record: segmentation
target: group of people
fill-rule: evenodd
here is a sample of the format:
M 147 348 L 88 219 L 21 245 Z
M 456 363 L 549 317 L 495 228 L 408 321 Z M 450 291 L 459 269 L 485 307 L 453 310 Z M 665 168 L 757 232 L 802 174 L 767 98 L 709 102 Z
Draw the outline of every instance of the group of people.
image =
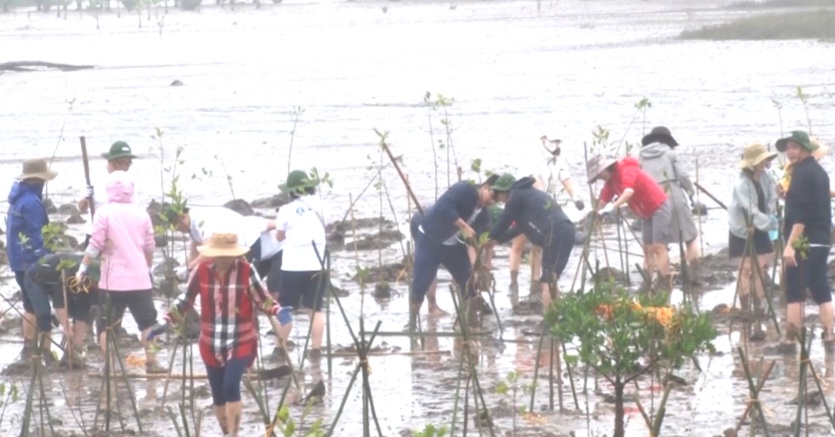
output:
M 316 190 L 318 182 L 303 171 L 293 171 L 279 188 L 293 199 L 273 220 L 243 216 L 224 207 L 189 208 L 184 205 L 167 205 L 159 218 L 173 229 L 189 236 L 191 248 L 186 264 L 175 272 L 188 285 L 165 315 L 162 324 L 153 300 L 153 254 L 156 249 L 152 216 L 137 200 L 135 184 L 128 171 L 137 157 L 126 142 L 117 141 L 103 157 L 107 162 L 106 199 L 98 198 L 90 185 L 78 205 L 81 212 L 91 212 L 91 224 L 81 252 L 69 250 L 50 240 L 48 215 L 43 203 L 43 185 L 57 176 L 43 159 L 27 159 L 9 195 L 10 206 L 7 218 L 7 241 L 9 264 L 22 291 L 24 346 L 20 356 L 25 360 L 51 361 L 52 307 L 66 343 L 61 365 L 84 367 L 84 343 L 93 319 L 103 354 L 107 351 L 108 333 L 120 324 L 127 308 L 136 323 L 145 353 L 146 373 L 164 373 L 169 371 L 157 361 L 152 339 L 180 321 L 199 299 L 200 325 L 199 351 L 206 367 L 217 418 L 224 435 L 238 436 L 241 411 L 240 385 L 244 372 L 253 362 L 257 348 L 256 309 L 278 319 L 278 336 L 287 341 L 292 327 L 292 309 L 300 303 L 310 311 L 313 328 L 311 356 L 320 355 L 325 319 L 321 311 L 327 277 L 322 274 L 326 251 L 325 228 Z
M 137 200 L 135 184 L 129 172 L 135 158 L 128 144 L 118 140 L 107 153 L 106 199 L 99 199 L 90 185 L 77 206 L 92 216 L 82 253 L 57 249 L 43 234 L 49 220 L 42 198 L 44 184 L 57 176 L 42 159 L 27 160 L 10 193 L 6 232 L 9 263 L 22 292 L 24 345 L 22 358 L 49 357 L 53 319 L 61 326 L 66 344 L 63 363 L 83 365 L 83 343 L 94 319 L 101 350 L 106 351 L 107 336 L 129 308 L 139 330 L 148 374 L 168 371 L 156 361 L 152 338 L 200 303 L 200 352 L 209 376 L 217 419 L 225 435 L 237 435 L 240 419 L 240 381 L 254 359 L 257 341 L 256 309 L 280 320 L 277 335 L 286 342 L 292 328 L 291 310 L 300 306 L 309 312 L 311 323 L 311 357 L 319 356 L 326 322 L 322 310 L 329 280 L 325 267 L 327 248 L 323 207 L 316 192 L 319 181 L 302 170 L 291 171 L 280 188 L 292 201 L 279 209 L 276 218 L 245 217 L 227 208 L 168 205 L 160 215 L 163 222 L 190 237 L 190 251 L 185 264 L 176 270 L 176 276 L 188 285 L 161 322 L 152 298 L 153 278 L 154 228 L 151 215 Z M 415 244 L 414 271 L 410 297 L 413 316 L 428 298 L 431 313 L 441 312 L 435 299 L 436 274 L 441 264 L 450 272 L 465 302 L 478 295 L 473 269 L 478 257 L 473 243 L 485 233 L 483 265 L 490 270 L 493 245 L 511 242 L 510 268 L 511 288 L 518 287 L 520 263 L 527 243 L 531 245 L 532 278 L 545 309 L 554 300 L 558 279 L 566 266 L 579 234 L 561 205 L 566 200 L 581 212 L 585 207 L 560 160 L 560 141 L 541 137 L 546 154 L 536 167 L 518 178 L 510 174 L 494 174 L 481 183 L 462 181 L 454 184 L 431 205 L 413 217 L 409 227 Z M 740 261 L 741 302 L 745 307 L 763 296 L 763 275 L 772 260 L 779 224 L 776 213 L 780 199 L 784 200 L 783 239 L 784 280 L 787 300 L 787 336 L 780 349 L 792 351 L 796 334 L 803 323 L 807 289 L 818 304 L 826 345 L 834 345 L 832 300 L 826 275 L 832 222 L 829 177 L 817 161 L 827 150 L 800 130 L 776 143 L 789 162 L 779 182 L 767 168 L 777 154 L 756 143 L 744 148 L 729 210 L 729 252 Z M 697 230 L 691 209 L 695 188 L 674 154 L 678 143 L 667 128 L 659 126 L 643 137 L 639 158 L 595 156 L 587 164 L 588 185 L 604 182 L 592 209 L 596 215 L 613 214 L 626 205 L 641 219 L 643 248 L 649 289 L 670 290 L 673 285 L 668 252 L 670 243 L 683 243 L 689 279 L 698 281 Z

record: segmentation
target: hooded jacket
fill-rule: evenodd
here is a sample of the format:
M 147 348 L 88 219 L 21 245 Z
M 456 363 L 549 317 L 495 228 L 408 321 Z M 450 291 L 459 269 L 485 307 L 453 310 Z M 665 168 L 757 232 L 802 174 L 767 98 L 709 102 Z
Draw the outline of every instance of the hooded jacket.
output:
M 659 184 L 649 175 L 641 169 L 638 160 L 629 156 L 617 162 L 611 179 L 606 182 L 600 194 L 600 200 L 602 204 L 608 204 L 616 195 L 620 197 L 627 188 L 631 188 L 635 192 L 627 204 L 635 214 L 644 219 L 649 219 L 662 204 L 667 200 L 667 196 Z
M 125 291 L 148 290 L 152 289 L 148 260 L 155 248 L 153 226 L 149 215 L 142 207 L 133 203 L 133 182 L 125 171 L 112 172 L 106 188 L 109 202 L 96 211 L 91 238 L 86 253 L 92 257 L 102 254 L 101 273 L 98 288 L 110 291 Z
M 694 187 L 687 174 L 680 166 L 672 149 L 667 144 L 656 142 L 642 148 L 640 152 L 640 167 L 665 189 L 668 185 L 673 189 L 681 188 L 688 196 L 692 196 L 694 192 Z
M 9 196 L 9 207 L 6 224 L 7 228 L 7 237 L 6 241 L 8 258 L 11 270 L 15 272 L 24 271 L 36 263 L 39 258 L 46 253 L 42 231 L 43 227 L 48 224 L 48 216 L 42 201 L 43 184 L 32 185 L 16 181 L 12 186 Z
M 461 181 L 454 184 L 440 196 L 434 205 L 430 210 L 424 211 L 425 215 L 421 224 L 424 233 L 433 245 L 439 245 L 456 234 L 459 230 L 455 223 L 459 218 L 468 222 L 475 212 L 479 202 L 479 190 L 478 186 L 468 181 Z
M 525 177 L 515 182 L 511 187 L 505 207 L 499 220 L 490 232 L 490 239 L 503 243 L 523 234 L 535 245 L 539 247 L 546 247 L 557 243 L 555 236 L 561 225 L 572 225 L 570 220 L 555 201 L 546 192 L 533 188 L 535 181 L 532 177 Z M 515 221 L 516 227 L 511 229 L 510 225 Z

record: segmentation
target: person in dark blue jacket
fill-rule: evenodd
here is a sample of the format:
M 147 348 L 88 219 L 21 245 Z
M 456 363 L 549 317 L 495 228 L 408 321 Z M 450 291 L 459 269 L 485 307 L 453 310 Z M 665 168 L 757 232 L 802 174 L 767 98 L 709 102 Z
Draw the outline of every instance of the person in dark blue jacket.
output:
M 415 243 L 414 266 L 411 301 L 413 314 L 418 312 L 428 291 L 432 288 L 433 293 L 429 296 L 431 313 L 442 313 L 435 302 L 433 285 L 436 277 L 438 268 L 442 265 L 448 270 L 461 290 L 468 290 L 473 293 L 472 287 L 467 284 L 471 273 L 472 265 L 467 245 L 463 240 L 476 238 L 477 234 L 474 228 L 480 227 L 477 221 L 490 219 L 485 209 L 494 203 L 494 194 L 490 186 L 498 177 L 491 177 L 479 186 L 467 181 L 462 181 L 453 185 L 439 197 L 433 206 L 425 210 L 423 216 L 416 214 L 409 225 Z
M 514 181 L 512 177 L 501 176 L 492 188 L 497 194 L 496 201 L 506 203 L 500 219 L 490 232 L 489 239 L 495 242 L 504 243 L 523 233 L 534 246 L 542 248 L 542 270 L 540 279 L 543 309 L 548 308 L 557 290 L 551 288 L 551 284 L 555 284 L 565 267 L 574 245 L 575 235 L 575 227 L 557 203 L 546 193 L 533 187 L 535 182 L 531 176 Z M 515 227 L 511 226 L 515 221 Z
M 48 169 L 45 159 L 30 159 L 23 162 L 23 173 L 16 178 L 9 195 L 9 208 L 7 218 L 7 236 L 6 243 L 9 264 L 21 289 L 24 310 L 23 321 L 24 346 L 21 356 L 27 360 L 35 349 L 36 331 L 36 319 L 32 303 L 26 292 L 24 280 L 26 270 L 37 262 L 40 257 L 45 254 L 42 230 L 48 222 L 48 216 L 42 201 L 44 183 L 55 178 L 57 173 Z
M 498 208 L 496 204 L 481 210 L 470 224 L 477 236 L 490 230 L 495 221 L 493 218 L 494 212 L 493 208 Z M 448 314 L 438 306 L 435 294 L 436 290 L 436 282 L 434 279 L 425 295 L 428 305 L 428 310 L 430 315 L 444 315 Z M 419 230 L 423 221 L 424 216 L 420 214 L 415 214 L 410 221 L 410 234 L 413 241 L 417 241 Z M 476 254 L 475 248 L 471 246 L 467 246 L 467 251 L 471 266 L 475 262 Z M 492 248 L 489 248 L 485 254 L 485 261 L 489 267 L 492 258 Z M 434 205 L 424 208 L 424 214 L 429 214 Z M 491 183 L 498 177 L 497 175 L 492 179 L 488 179 L 487 183 Z

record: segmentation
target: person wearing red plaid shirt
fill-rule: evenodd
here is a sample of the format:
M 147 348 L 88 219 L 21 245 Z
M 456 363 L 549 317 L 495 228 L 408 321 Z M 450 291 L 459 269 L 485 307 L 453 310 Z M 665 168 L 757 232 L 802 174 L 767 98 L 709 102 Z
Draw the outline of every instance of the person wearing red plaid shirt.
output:
M 243 257 L 249 249 L 239 246 L 236 234 L 215 233 L 206 244 L 198 247 L 199 253 L 206 259 L 196 266 L 189 279 L 186 292 L 178 298 L 173 309 L 165 316 L 169 323 L 179 321 L 183 314 L 193 308 L 199 296 L 200 326 L 199 351 L 206 367 L 216 415 L 224 436 L 238 436 L 242 407 L 240 386 L 243 374 L 253 362 L 256 355 L 258 336 L 255 323 L 257 309 L 275 317 L 282 308 L 272 299 L 252 266 Z

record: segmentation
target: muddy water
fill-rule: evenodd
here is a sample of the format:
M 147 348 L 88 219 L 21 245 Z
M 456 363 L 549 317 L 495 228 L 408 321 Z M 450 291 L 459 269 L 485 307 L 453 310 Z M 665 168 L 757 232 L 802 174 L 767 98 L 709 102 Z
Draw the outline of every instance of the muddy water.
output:
M 292 166 L 329 171 L 336 183 L 327 196 L 329 221 L 343 217 L 350 193 L 356 197 L 373 175 L 365 167 L 377 156 L 375 128 L 386 132 L 423 204 L 433 199 L 436 185 L 431 144 L 445 136 L 438 115 L 421 104 L 425 92 L 441 93 L 456 100 L 449 110 L 456 159 L 466 171 L 472 159 L 482 158 L 485 168 L 518 172 L 531 167 L 540 134 L 563 138 L 565 158 L 583 193 L 583 144 L 598 124 L 610 130 L 614 149 L 623 137 L 635 144 L 644 125 L 668 124 L 683 145 L 677 150 L 691 173 L 699 166 L 701 184 L 727 202 L 740 146 L 752 140 L 773 141 L 784 130 L 807 124 L 806 113 L 792 93 L 801 84 L 810 95 L 809 114 L 815 133 L 833 141 L 832 98 L 821 84 L 832 83 L 835 67 L 831 44 L 808 41 L 776 42 L 680 42 L 674 38 L 683 29 L 723 21 L 739 14 L 702 2 L 525 2 L 482 3 L 290 2 L 256 11 L 245 8 L 233 13 L 208 7 L 199 14 L 171 13 L 163 18 L 129 15 L 69 15 L 66 20 L 22 12 L 0 16 L 0 61 L 31 59 L 97 66 L 92 70 L 72 72 L 5 73 L 0 78 L 0 131 L 3 135 L 0 164 L 10 183 L 24 155 L 57 156 L 54 166 L 62 175 L 50 186 L 50 195 L 60 204 L 76 197 L 83 180 L 76 137 L 86 135 L 91 152 L 103 151 L 115 139 L 127 139 L 142 157 L 131 171 L 142 177 L 146 194 L 160 191 L 160 152 L 151 136 L 159 126 L 168 167 L 175 147 L 183 145 L 182 184 L 192 204 L 220 204 L 232 197 L 224 166 L 236 196 L 251 199 L 271 195 L 287 170 L 294 105 L 304 108 L 293 138 Z M 383 435 L 450 421 L 459 359 L 451 338 L 428 339 L 426 346 L 451 354 L 373 357 L 371 382 Z M 722 356 L 702 357 L 703 374 L 687 368 L 682 374 L 693 384 L 672 392 L 665 435 L 715 435 L 733 424 L 747 403 L 747 390 L 732 352 L 740 341 L 738 332 L 715 340 Z M 523 332 L 532 330 L 537 317 L 512 315 L 505 260 L 497 261 L 497 304 L 504 327 L 505 349 L 486 343 L 479 348 L 482 382 L 498 428 L 511 429 L 510 411 L 492 391 L 509 370 L 522 370 L 524 384 L 531 379 L 537 349 Z M 396 284 L 397 296 L 383 303 L 367 297 L 362 307 L 357 286 L 347 278 L 356 270 L 353 254 L 336 253 L 337 283 L 352 294 L 342 300 L 355 331 L 362 313 L 369 327 L 381 319 L 384 331 L 400 331 L 407 320 L 406 284 Z M 762 397 L 777 424 L 789 425 L 795 407 L 786 405 L 796 387 L 797 362 L 780 360 Z M 519 423 L 519 435 L 584 435 L 588 426 L 584 414 L 543 412 L 548 424 Z M 135 381 L 145 427 L 159 435 L 172 435 L 170 422 L 159 408 L 160 383 Z M 326 399 L 312 414 L 328 422 L 334 417 L 355 361 L 336 357 Z M 702 222 L 705 253 L 713 252 L 726 245 L 725 215 L 714 209 Z M 334 435 L 361 435 L 360 396 L 355 386 Z M 590 429 L 597 434 L 610 430 L 611 406 L 590 395 Z M 80 383 L 85 421 L 92 421 L 94 377 L 67 377 L 69 387 Z M 395 172 L 384 172 L 399 222 L 404 223 L 407 201 Z M 75 429 L 57 379 L 48 384 L 65 429 Z M 703 309 L 731 301 L 733 288 L 719 288 L 703 296 Z M 358 203 L 358 218 L 377 214 L 380 199 L 367 193 Z M 832 384 L 831 366 L 816 341 L 812 362 Z M 252 401 L 247 397 L 246 435 L 254 435 L 261 426 Z M 333 322 L 333 344 L 347 346 L 351 341 L 343 322 Z M 0 365 L 9 364 L 20 345 L 10 341 L 2 346 Z M 647 433 L 634 408 L 629 415 L 629 435 Z M 439 186 L 447 186 L 446 149 L 438 154 Z M 410 343 L 402 337 L 382 337 L 387 346 L 410 350 Z M 645 96 L 653 103 L 644 120 L 632 105 Z M 447 316 L 423 328 L 449 332 L 453 321 Z M 618 255 L 595 250 L 595 258 L 619 267 Z M 92 160 L 94 184 L 102 179 L 103 160 Z M 642 381 L 639 394 L 647 401 L 653 391 L 652 381 Z M 562 286 L 569 288 L 577 260 L 571 260 Z M 398 245 L 385 251 L 386 259 L 399 260 L 402 255 Z M 825 427 L 819 408 L 811 410 L 810 421 Z M 614 229 L 607 229 L 607 248 L 614 248 Z M 206 421 L 204 435 L 217 435 L 211 420 Z M 361 254 L 363 264 L 372 264 L 377 254 Z M 449 311 L 453 303 L 441 292 L 441 305 Z M 548 396 L 538 396 L 535 409 L 548 404 Z M 265 334 L 264 349 L 271 350 L 273 341 Z M 4 292 L 8 297 L 15 289 L 8 280 Z M 68 390 L 75 406 L 79 389 Z M 209 397 L 200 397 L 208 417 Z M 770 99 L 783 102 L 781 115 Z M 167 86 L 175 79 L 185 83 L 180 87 Z M 295 335 L 307 333 L 303 321 Z M 627 250 L 639 253 L 633 240 Z

